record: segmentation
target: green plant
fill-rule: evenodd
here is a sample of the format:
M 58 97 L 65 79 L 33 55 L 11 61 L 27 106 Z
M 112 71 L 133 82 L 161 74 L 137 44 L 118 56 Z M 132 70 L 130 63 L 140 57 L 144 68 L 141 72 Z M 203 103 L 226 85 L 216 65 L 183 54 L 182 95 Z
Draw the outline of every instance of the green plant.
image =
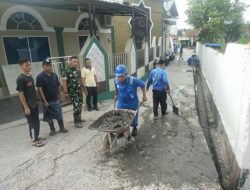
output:
M 186 12 L 188 16 L 188 23 L 198 29 L 201 29 L 198 37 L 199 41 L 204 42 L 218 42 L 219 40 L 223 40 L 227 43 L 228 42 L 233 42 L 239 40 L 241 36 L 243 23 L 243 19 L 242 14 L 244 10 L 244 4 L 240 3 L 233 3 L 229 0 L 188 0 L 188 8 Z

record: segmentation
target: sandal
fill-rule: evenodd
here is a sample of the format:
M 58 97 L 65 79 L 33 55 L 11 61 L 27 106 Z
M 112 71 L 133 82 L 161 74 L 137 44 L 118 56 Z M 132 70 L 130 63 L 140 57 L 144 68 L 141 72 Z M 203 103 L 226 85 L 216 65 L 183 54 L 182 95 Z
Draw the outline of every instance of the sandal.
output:
M 45 141 L 47 139 L 44 137 L 39 137 L 38 140 L 41 141 Z
M 41 147 L 45 145 L 41 142 L 39 141 L 35 141 L 37 142 L 33 142 L 32 145 L 33 146 L 37 147 Z
M 40 142 L 41 143 L 40 141 L 36 141 L 33 139 L 32 138 L 30 142 L 31 144 Z

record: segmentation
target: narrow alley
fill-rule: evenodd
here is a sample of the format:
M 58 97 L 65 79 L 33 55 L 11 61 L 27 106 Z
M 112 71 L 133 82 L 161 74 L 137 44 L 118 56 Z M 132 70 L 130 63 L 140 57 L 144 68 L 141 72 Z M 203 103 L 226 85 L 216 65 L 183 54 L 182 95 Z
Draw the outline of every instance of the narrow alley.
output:
M 201 128 L 200 127 L 196 111 L 192 69 L 186 63 L 177 61 L 170 64 L 167 68 L 175 101 L 181 112 L 181 117 L 175 115 L 172 111 L 172 106 L 168 98 L 168 115 L 155 121 L 152 112 L 152 101 L 151 92 L 148 96 L 148 102 L 140 110 L 140 121 L 139 136 L 136 142 L 133 138 L 130 142 L 124 139 L 119 140 L 117 150 L 111 155 L 105 155 L 100 151 L 102 141 L 104 134 L 100 132 L 89 131 L 88 127 L 94 120 L 105 112 L 111 110 L 113 106 L 113 101 L 104 102 L 100 106 L 101 111 L 94 114 L 90 112 L 84 112 L 84 116 L 87 121 L 83 129 L 79 129 L 73 128 L 72 118 L 72 108 L 69 106 L 64 108 L 64 115 L 66 122 L 66 127 L 70 132 L 67 134 L 58 134 L 53 137 L 48 137 L 49 129 L 46 123 L 41 122 L 41 135 L 47 138 L 45 146 L 39 149 L 32 148 L 28 141 L 27 127 L 25 120 L 21 120 L 0 126 L 0 137 L 1 141 L 0 148 L 0 166 L 1 170 L 0 177 L 0 190 L 39 190 L 52 189 L 56 190 L 69 189 L 73 190 L 82 189 L 94 190 L 98 189 L 103 190 L 115 189 L 152 190 L 170 190 L 174 189 L 191 190 L 216 190 L 221 188 L 218 182 L 218 176 Z M 186 56 L 190 55 L 191 51 L 187 50 Z

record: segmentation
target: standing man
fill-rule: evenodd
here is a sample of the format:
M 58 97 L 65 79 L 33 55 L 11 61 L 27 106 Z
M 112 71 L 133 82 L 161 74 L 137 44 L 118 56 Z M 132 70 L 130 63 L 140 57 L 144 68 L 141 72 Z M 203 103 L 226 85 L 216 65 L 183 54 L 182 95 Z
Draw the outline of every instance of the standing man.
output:
M 158 61 L 155 57 L 153 64 L 153 68 L 149 71 L 148 76 L 150 75 L 151 71 L 155 69 L 158 63 Z
M 91 100 L 91 95 L 93 99 L 93 109 L 97 111 L 99 111 L 99 109 L 97 105 L 97 81 L 96 72 L 95 68 L 91 65 L 91 60 L 87 58 L 85 60 L 85 65 L 81 72 L 82 81 L 84 86 L 85 87 L 87 92 L 86 95 L 86 100 L 88 111 L 92 111 Z
M 182 60 L 183 62 L 183 46 L 181 45 L 180 51 L 179 60 Z
M 43 120 L 49 124 L 50 128 L 50 136 L 54 136 L 55 134 L 55 129 L 53 121 L 53 119 L 56 119 L 60 128 L 60 132 L 62 133 L 66 133 L 69 131 L 64 128 L 63 116 L 60 98 L 60 90 L 59 92 L 60 83 L 56 74 L 52 72 L 52 65 L 51 60 L 47 59 L 42 62 L 43 68 L 43 72 L 38 75 L 36 81 L 36 85 L 38 89 L 40 97 L 43 103 L 43 113 L 44 117 Z
M 71 100 L 73 105 L 73 114 L 75 127 L 80 128 L 84 127 L 82 125 L 85 120 L 82 120 L 81 117 L 82 108 L 83 100 L 83 95 L 81 77 L 80 71 L 78 68 L 79 62 L 77 57 L 76 56 L 72 56 L 70 59 L 69 65 L 64 69 L 63 74 L 63 85 L 64 93 L 66 98 L 70 97 Z
M 19 93 L 20 100 L 24 111 L 25 116 L 26 116 L 29 127 L 29 131 L 32 144 L 32 146 L 39 147 L 43 146 L 45 145 L 41 142 L 42 138 L 39 138 L 40 126 L 38 107 L 36 96 L 35 86 L 33 78 L 30 73 L 31 71 L 31 63 L 30 59 L 24 59 L 19 61 L 20 67 L 21 65 L 22 72 L 18 77 L 16 81 L 17 85 L 16 89 Z M 32 135 L 32 130 L 34 131 Z
M 115 83 L 115 102 L 119 101 L 118 102 L 118 104 L 117 108 L 120 109 L 127 109 L 134 110 L 134 111 L 138 110 L 139 104 L 139 101 L 137 92 L 137 88 L 140 87 L 142 91 L 143 95 L 142 101 L 147 101 L 145 86 L 144 82 L 135 77 L 129 76 L 127 74 L 127 70 L 125 66 L 126 65 L 118 65 L 115 72 L 116 76 Z M 137 129 L 138 123 L 138 111 L 131 125 L 133 128 L 132 134 L 131 135 L 135 137 L 138 133 Z
M 151 70 L 155 69 L 158 63 L 157 57 L 156 59 L 155 57 L 153 64 L 153 69 Z
M 158 117 L 158 109 L 160 103 L 161 107 L 162 116 L 166 115 L 167 105 L 166 101 L 167 99 L 167 92 L 170 93 L 170 89 L 168 79 L 167 74 L 165 70 L 165 64 L 163 60 L 160 60 L 157 66 L 157 68 L 152 71 L 149 76 L 147 86 L 147 92 L 149 89 L 150 85 L 153 85 L 153 105 L 154 119 L 157 119 Z

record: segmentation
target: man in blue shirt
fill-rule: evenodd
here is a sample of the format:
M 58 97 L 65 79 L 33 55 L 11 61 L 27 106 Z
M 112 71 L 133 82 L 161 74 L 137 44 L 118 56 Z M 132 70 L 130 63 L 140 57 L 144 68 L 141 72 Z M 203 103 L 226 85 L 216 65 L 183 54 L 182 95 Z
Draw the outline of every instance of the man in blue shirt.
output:
M 153 67 L 148 73 L 148 77 L 150 75 L 151 71 L 155 69 L 158 63 L 157 59 L 154 59 L 153 66 Z
M 167 92 L 170 93 L 169 81 L 168 80 L 167 74 L 165 68 L 165 64 L 163 60 L 160 60 L 158 64 L 156 69 L 152 70 L 149 76 L 147 86 L 147 92 L 151 84 L 152 86 L 153 84 L 153 105 L 154 119 L 157 119 L 158 117 L 158 109 L 160 103 L 161 107 L 162 116 L 166 115 L 167 105 L 166 101 L 167 99 Z
M 139 101 L 137 92 L 137 88 L 140 87 L 142 91 L 143 95 L 142 101 L 147 101 L 145 86 L 144 82 L 135 77 L 129 76 L 127 74 L 127 70 L 125 66 L 126 65 L 118 65 L 115 72 L 116 76 L 115 83 L 115 102 L 119 101 L 118 102 L 117 108 L 120 109 L 127 109 L 134 110 L 134 111 L 138 110 L 139 104 Z M 137 136 L 138 116 L 138 111 L 131 125 L 133 127 L 132 136 Z

